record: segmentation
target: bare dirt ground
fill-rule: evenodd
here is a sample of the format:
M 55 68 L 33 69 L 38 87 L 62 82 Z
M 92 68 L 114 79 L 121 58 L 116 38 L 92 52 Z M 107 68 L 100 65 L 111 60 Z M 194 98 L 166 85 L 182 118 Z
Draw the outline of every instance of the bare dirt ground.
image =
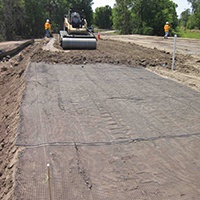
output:
M 164 40 L 160 38 L 152 39 L 138 36 L 138 40 L 130 38 L 127 43 L 124 36 L 119 38 L 125 41 L 121 43 L 117 37 L 117 41 L 113 41 L 110 39 L 115 39 L 115 36 L 102 35 L 102 40 L 98 41 L 98 48 L 94 51 L 88 51 L 84 50 L 78 51 L 69 51 L 65 52 L 60 49 L 57 40 L 53 47 L 59 50 L 49 51 L 53 48 L 51 44 L 48 48 L 48 41 L 44 40 L 41 44 L 36 44 L 27 48 L 20 54 L 9 60 L 0 63 L 0 89 L 1 93 L 0 98 L 0 139 L 0 199 L 12 199 L 15 173 L 18 154 L 21 150 L 20 148 L 15 146 L 17 130 L 18 129 L 20 108 L 22 99 L 22 95 L 25 87 L 25 72 L 28 66 L 29 61 L 50 63 L 55 64 L 80 64 L 84 67 L 86 64 L 105 63 L 117 65 L 122 64 L 126 65 L 130 67 L 141 66 L 149 69 L 164 76 L 180 82 L 196 90 L 200 91 L 200 76 L 199 78 L 200 67 L 199 48 L 200 44 L 199 40 L 181 40 L 182 45 L 181 49 L 177 49 L 178 53 L 176 59 L 175 71 L 171 72 L 171 64 L 172 54 L 168 45 L 173 43 L 172 39 Z M 190 145 L 191 151 L 193 147 L 189 140 L 188 142 L 182 141 L 182 146 L 179 148 L 180 152 L 183 145 Z M 4 42 L 1 49 L 10 48 L 10 44 L 6 47 Z M 184 193 L 181 193 L 182 199 L 186 199 Z M 113 158 L 113 162 L 119 162 L 117 158 Z M 198 142 L 195 146 L 199 146 Z M 185 158 L 181 158 L 182 162 Z M 195 156 L 197 153 L 195 149 Z M 102 149 L 102 156 L 104 153 Z M 116 166 L 116 171 L 117 169 L 118 163 Z
M 22 44 L 23 43 L 25 42 L 23 41 L 11 41 L 7 42 L 0 42 L 0 51 L 2 52 L 11 50 L 16 47 Z
M 165 68 L 165 63 L 161 63 L 161 65 L 153 66 L 154 67 L 148 66 L 146 67 L 160 75 L 170 78 L 195 89 L 199 90 L 200 86 L 199 72 L 200 70 L 200 51 L 199 47 L 200 43 L 200 40 L 196 39 L 191 39 L 177 38 L 176 51 L 175 71 L 167 70 Z M 154 55 L 157 56 L 157 49 L 163 52 L 170 53 L 170 55 L 167 59 L 172 58 L 172 54 L 174 49 L 174 38 L 170 37 L 166 40 L 161 37 L 143 36 L 139 35 L 119 36 L 106 34 L 102 33 L 102 38 L 115 40 L 116 41 L 121 41 L 129 43 L 132 43 L 155 50 Z M 167 62 L 167 68 L 170 69 L 171 67 L 171 63 Z M 149 57 L 153 57 L 152 56 L 153 51 L 152 50 Z M 160 59 L 159 55 L 158 57 L 159 61 Z M 181 59 L 183 59 L 182 61 L 181 63 Z
M 24 73 L 28 65 L 30 57 L 36 46 L 29 46 L 22 52 L 18 55 L 10 59 L 6 59 L 0 63 L 0 93 L 1 91 L 0 98 L 0 199 L 12 199 L 13 195 L 14 175 L 17 158 L 19 149 L 15 144 L 16 135 L 19 122 L 19 115 L 22 96 L 25 86 Z M 4 42 L 4 50 L 9 50 L 15 47 L 9 42 L 6 47 Z

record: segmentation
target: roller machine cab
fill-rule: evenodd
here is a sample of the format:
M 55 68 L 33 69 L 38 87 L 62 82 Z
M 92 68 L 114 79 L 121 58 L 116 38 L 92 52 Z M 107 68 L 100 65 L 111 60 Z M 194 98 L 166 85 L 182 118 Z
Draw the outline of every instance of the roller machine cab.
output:
M 60 31 L 60 37 L 61 45 L 63 49 L 96 49 L 96 39 L 95 35 L 91 32 L 89 32 L 87 26 L 87 22 L 85 18 L 83 17 L 82 13 L 74 12 L 70 10 L 68 14 L 64 16 L 64 24 L 63 29 L 64 30 Z

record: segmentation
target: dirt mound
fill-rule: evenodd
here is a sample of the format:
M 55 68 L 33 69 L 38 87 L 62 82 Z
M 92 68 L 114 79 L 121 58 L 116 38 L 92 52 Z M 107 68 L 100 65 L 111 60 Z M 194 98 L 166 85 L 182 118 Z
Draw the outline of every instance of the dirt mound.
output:
M 20 107 L 22 98 L 22 94 L 25 87 L 25 71 L 27 67 L 29 61 L 30 55 L 35 47 L 36 46 L 29 46 L 23 51 L 19 54 L 11 59 L 0 63 L 0 92 L 1 90 L 0 97 L 0 199 L 12 199 L 13 191 L 13 187 L 14 183 L 13 178 L 15 171 L 17 157 L 20 150 L 19 148 L 15 146 L 15 142 L 18 125 L 19 121 L 20 113 Z
M 168 52 L 160 51 L 157 49 L 151 49 L 140 46 L 135 44 L 129 43 L 120 42 L 108 40 L 100 40 L 97 44 L 98 46 L 96 50 L 76 50 L 57 52 L 45 51 L 41 49 L 32 56 L 32 61 L 37 62 L 58 63 L 73 64 L 100 63 L 119 64 L 123 64 L 132 67 L 136 67 L 141 66 L 145 67 L 154 66 L 161 66 L 165 65 L 167 68 L 171 68 L 171 61 L 172 55 Z M 178 56 L 177 59 L 178 63 L 182 63 L 185 62 L 186 58 L 182 56 Z
M 172 79 L 180 82 L 195 89 L 200 90 L 200 76 L 199 78 L 200 70 L 200 64 L 196 58 L 191 55 L 187 55 L 177 54 L 175 62 L 175 69 L 173 72 L 171 71 L 172 59 L 172 53 L 162 50 L 149 48 L 135 44 L 131 42 L 125 42 L 107 39 L 97 41 L 97 50 L 74 50 L 66 51 L 62 50 L 57 39 L 52 48 L 55 48 L 59 51 L 44 50 L 42 47 L 33 55 L 31 60 L 35 62 L 43 62 L 57 64 L 55 63 L 75 64 L 100 63 L 105 63 L 119 65 L 123 64 L 130 67 L 144 67 L 149 69 L 159 74 Z

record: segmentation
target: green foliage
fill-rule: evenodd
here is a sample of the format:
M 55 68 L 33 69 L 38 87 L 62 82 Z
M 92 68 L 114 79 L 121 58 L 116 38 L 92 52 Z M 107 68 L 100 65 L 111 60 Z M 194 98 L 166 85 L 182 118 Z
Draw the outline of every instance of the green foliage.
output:
M 195 20 L 196 20 L 194 15 L 190 15 L 186 25 L 185 30 L 187 28 L 191 30 L 191 29 L 195 29 L 196 28 L 196 24 Z
M 108 6 L 97 8 L 93 15 L 92 8 L 93 0 L 19 0 L 0 0 L 0 39 L 9 40 L 17 39 L 20 37 L 44 37 L 44 24 L 47 18 L 51 20 L 53 32 L 57 32 L 63 28 L 63 18 L 64 14 L 67 14 L 70 8 L 74 8 L 78 11 L 84 10 L 85 17 L 88 21 L 88 25 L 92 25 L 94 17 L 94 24 L 100 28 L 111 28 L 112 26 L 122 34 L 130 34 L 135 33 L 151 35 L 163 35 L 164 33 L 163 27 L 166 21 L 169 21 L 171 27 L 170 31 L 173 33 L 178 24 L 178 20 L 176 10 L 176 4 L 171 0 L 117 0 L 114 9 Z M 193 29 L 195 28 L 200 29 L 200 0 L 188 0 L 192 6 L 192 13 L 188 9 L 181 14 L 180 25 L 187 29 Z
M 187 24 L 191 15 L 190 13 L 190 9 L 189 9 L 185 10 L 185 11 L 181 13 L 181 16 L 180 23 L 178 23 L 186 29 L 187 28 Z
M 176 10 L 176 5 L 173 1 L 169 0 L 117 0 L 116 2 L 116 6 L 113 10 L 113 18 L 114 28 L 119 29 L 121 33 L 125 34 L 134 33 L 145 34 L 158 35 L 162 35 L 164 34 L 163 27 L 166 21 L 169 21 L 171 26 L 171 30 L 173 30 L 177 27 L 178 23 L 178 20 Z
M 132 30 L 131 13 L 130 9 L 129 8 L 129 0 L 118 0 L 116 1 L 117 5 L 114 9 L 113 7 L 113 24 L 114 28 L 119 30 L 121 34 L 130 34 Z
M 12 40 L 17 34 L 21 34 L 21 32 L 24 20 L 23 18 L 24 10 L 23 8 L 24 4 L 23 0 L 12 0 L 8 1 L 6 0 L 2 0 L 0 6 L 1 8 L 0 21 L 1 37 L 8 40 Z
M 196 23 L 196 26 L 199 30 L 200 28 L 200 2 L 198 6 L 198 7 L 195 13 L 194 14 L 196 21 L 195 19 Z
M 200 39 L 200 31 L 198 30 L 189 30 L 184 28 L 186 27 L 181 27 L 177 28 L 176 34 L 181 37 L 185 38 L 189 38 Z
M 147 35 L 153 35 L 153 29 L 154 28 L 150 27 L 145 26 L 143 29 L 143 30 L 142 34 Z
M 100 28 L 106 29 L 110 29 L 112 26 L 112 8 L 110 6 L 106 6 L 104 7 L 100 7 L 95 9 L 94 20 L 94 24 Z
M 196 29 L 200 29 L 200 0 L 188 0 L 188 2 L 190 2 L 192 6 L 192 10 L 193 12 L 189 18 L 187 20 L 187 27 L 191 29 L 196 28 Z M 186 19 L 184 17 L 184 11 L 181 15 L 181 20 L 184 19 L 182 20 Z M 183 17 L 182 15 L 183 13 Z
M 186 0 L 190 3 L 191 3 L 194 14 L 196 12 L 198 12 L 200 5 L 200 0 Z
M 63 28 L 63 18 L 64 14 L 67 14 L 69 9 L 73 7 L 79 10 L 84 10 L 85 16 L 88 22 L 88 24 L 92 23 L 93 15 L 91 6 L 93 1 L 91 0 L 32 0 L 0 0 L 0 29 L 1 37 L 5 40 L 12 40 L 19 39 L 19 37 L 35 37 L 33 38 L 39 37 L 43 37 L 45 33 L 44 28 L 45 19 L 49 19 L 52 24 L 52 29 L 56 32 Z
M 48 9 L 47 8 L 46 1 L 44 0 L 37 1 L 33 0 L 25 0 L 25 14 L 26 18 L 25 19 L 26 27 L 25 31 L 27 36 L 30 37 L 39 37 L 45 34 L 43 32 L 44 23 L 46 19 L 47 13 Z M 49 14 L 48 16 L 47 18 L 49 18 Z

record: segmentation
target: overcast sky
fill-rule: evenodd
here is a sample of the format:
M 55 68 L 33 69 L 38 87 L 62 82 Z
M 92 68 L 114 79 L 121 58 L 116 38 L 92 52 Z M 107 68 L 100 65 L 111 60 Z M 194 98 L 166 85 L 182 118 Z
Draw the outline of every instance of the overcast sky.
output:
M 95 12 L 95 8 L 98 7 L 99 7 L 103 6 L 108 5 L 112 7 L 114 6 L 112 5 L 114 5 L 116 1 L 114 0 L 93 0 L 94 3 L 92 7 Z M 180 15 L 185 9 L 190 8 L 190 4 L 188 4 L 187 0 L 173 0 L 178 6 L 177 10 L 177 14 Z

